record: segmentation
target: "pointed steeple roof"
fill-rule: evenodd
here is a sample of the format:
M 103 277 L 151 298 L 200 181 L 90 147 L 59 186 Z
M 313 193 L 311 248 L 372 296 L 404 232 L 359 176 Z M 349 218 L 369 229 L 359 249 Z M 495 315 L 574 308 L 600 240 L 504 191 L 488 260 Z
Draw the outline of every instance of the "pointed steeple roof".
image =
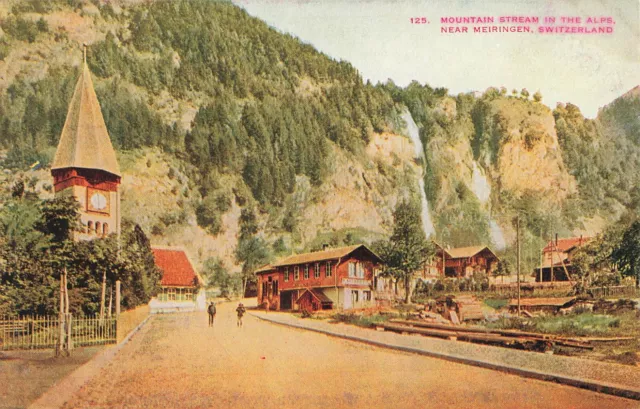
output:
M 69 107 L 66 119 L 51 169 L 80 168 L 102 170 L 120 177 L 119 165 L 102 115 L 101 110 L 92 82 L 90 72 L 87 65 L 85 56 L 81 75 L 76 85 Z

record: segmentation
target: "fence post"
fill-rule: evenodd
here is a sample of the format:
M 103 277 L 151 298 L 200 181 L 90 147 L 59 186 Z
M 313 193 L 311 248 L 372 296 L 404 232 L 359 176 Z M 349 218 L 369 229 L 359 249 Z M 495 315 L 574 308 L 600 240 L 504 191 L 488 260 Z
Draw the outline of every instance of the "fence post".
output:
M 29 328 L 31 341 L 31 348 L 34 348 L 36 345 L 36 341 L 35 336 L 36 338 L 35 324 L 37 317 L 32 316 L 29 324 Z
M 115 301 L 116 305 L 116 309 L 115 313 L 117 318 L 120 314 L 121 304 L 121 284 L 120 280 L 116 280 L 116 299 Z
M 68 347 L 68 351 L 71 351 L 73 348 L 72 328 L 73 322 L 72 318 L 72 314 L 67 314 L 68 316 L 67 320 L 68 330 L 67 339 Z
M 59 306 L 58 323 L 58 327 L 57 331 L 58 335 L 58 339 L 56 343 L 56 347 L 55 356 L 57 357 L 61 355 L 63 346 L 64 336 L 64 328 L 63 324 L 64 320 L 64 300 L 63 283 L 64 279 L 62 274 L 60 274 L 60 287 L 59 291 L 60 297 Z

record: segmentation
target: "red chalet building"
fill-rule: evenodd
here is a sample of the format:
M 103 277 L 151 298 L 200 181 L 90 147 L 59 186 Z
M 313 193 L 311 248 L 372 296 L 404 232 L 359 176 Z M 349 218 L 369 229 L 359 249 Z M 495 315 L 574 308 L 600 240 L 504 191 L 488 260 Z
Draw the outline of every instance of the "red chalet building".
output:
M 475 272 L 480 272 L 489 275 L 496 269 L 499 259 L 492 250 L 485 246 L 474 246 L 470 247 L 447 249 L 445 255 L 445 266 L 444 277 L 470 277 Z
M 556 235 L 555 240 L 549 241 L 542 251 L 542 264 L 536 268 L 535 275 L 537 282 L 571 281 L 575 271 L 575 267 L 572 263 L 572 258 L 574 251 L 590 241 L 592 237 L 575 237 L 558 239 Z
M 374 288 L 374 276 L 382 261 L 379 257 L 364 245 L 351 246 L 289 256 L 270 265 L 265 266 L 256 271 L 258 278 L 258 304 L 269 304 L 270 309 L 299 310 L 342 309 L 363 308 L 375 305 Z

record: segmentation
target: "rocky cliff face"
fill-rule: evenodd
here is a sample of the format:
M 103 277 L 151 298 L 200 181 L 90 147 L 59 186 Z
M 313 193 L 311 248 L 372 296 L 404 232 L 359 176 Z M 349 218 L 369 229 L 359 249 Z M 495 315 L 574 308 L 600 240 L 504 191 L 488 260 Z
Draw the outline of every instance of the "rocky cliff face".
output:
M 175 10 L 150 12 L 125 3 L 109 6 L 81 0 L 75 10 L 59 0 L 46 12 L 26 11 L 14 16 L 10 5 L 0 3 L 0 20 L 19 18 L 34 24 L 42 18 L 48 25 L 31 40 L 0 32 L 0 112 L 10 119 L 21 115 L 22 121 L 1 123 L 0 142 L 7 151 L 20 141 L 5 136 L 16 135 L 26 144 L 1 178 L 6 187 L 17 177 L 30 181 L 43 196 L 52 196 L 48 170 L 23 172 L 37 158 L 51 156 L 66 112 L 65 101 L 74 82 L 73 71 L 80 61 L 80 44 L 87 41 L 96 87 L 107 117 L 128 116 L 109 131 L 122 145 L 119 156 L 123 172 L 122 197 L 123 216 L 141 225 L 155 244 L 185 246 L 199 265 L 209 257 L 220 257 L 228 267 L 238 270 L 234 256 L 242 208 L 256 207 L 260 233 L 270 244 L 283 237 L 289 252 L 312 248 L 322 241 L 341 245 L 338 235 L 351 234 L 351 239 L 370 241 L 390 233 L 394 206 L 403 198 L 422 200 L 418 190 L 422 176 L 437 240 L 453 246 L 488 244 L 500 249 L 514 241 L 513 216 L 526 213 L 525 233 L 533 250 L 543 234 L 597 231 L 640 200 L 639 182 L 628 175 L 640 173 L 638 122 L 638 87 L 602 110 L 596 121 L 585 120 L 575 107 L 551 109 L 540 103 L 490 90 L 483 95 L 450 95 L 444 90 L 413 84 L 403 89 L 365 83 L 347 63 L 338 63 L 242 14 L 230 5 L 192 1 Z M 171 43 L 156 26 L 190 20 L 188 15 L 177 16 L 194 4 L 193 17 L 209 11 L 220 45 L 198 31 L 194 36 L 204 44 L 219 47 L 207 50 L 217 65 L 198 64 L 188 41 Z M 276 194 L 263 201 L 256 194 L 260 172 L 281 170 L 283 164 L 289 167 Z M 195 212 L 207 198 L 220 199 L 215 233 L 200 226 Z M 409 110 L 415 122 L 425 155 L 417 155 L 401 116 Z M 225 43 L 241 40 L 254 46 L 249 53 Z M 313 168 L 319 155 L 326 159 L 327 167 L 316 175 Z M 247 164 L 251 159 L 259 170 L 248 176 Z M 124 138 L 136 131 L 136 139 L 150 139 L 144 143 Z M 156 141 L 169 135 L 173 138 L 171 145 Z M 234 160 L 226 162 L 220 158 L 234 153 Z M 588 191 L 597 185 L 592 204 Z M 277 160 L 291 151 L 286 164 Z M 197 168 L 192 157 L 203 155 Z M 304 56 L 294 64 L 290 55 Z
M 259 221 L 263 236 L 271 243 L 281 236 L 288 237 L 287 242 L 296 241 L 299 249 L 306 247 L 320 234 L 329 235 L 333 232 L 349 229 L 359 229 L 362 239 L 369 240 L 382 237 L 390 232 L 393 210 L 398 200 L 417 196 L 417 177 L 422 171 L 413 159 L 413 146 L 407 137 L 393 133 L 375 133 L 361 158 L 355 157 L 336 147 L 332 148 L 332 173 L 320 187 L 313 187 L 304 175 L 297 178 L 295 188 L 284 210 L 275 215 L 259 214 Z M 199 194 L 184 170 L 187 165 L 173 157 L 154 149 L 119 155 L 123 173 L 122 194 L 123 217 L 138 223 L 151 237 L 154 244 L 186 247 L 199 267 L 208 257 L 218 257 L 233 269 L 237 269 L 234 253 L 239 234 L 238 224 L 241 208 L 235 200 L 231 200 L 231 207 L 221 215 L 221 232 L 216 235 L 209 234 L 197 224 L 194 210 Z M 292 232 L 270 228 L 271 225 L 281 225 L 281 220 L 287 211 L 291 211 L 295 226 Z M 241 183 L 237 176 L 227 175 L 223 183 L 231 185 Z
M 550 109 L 543 105 L 534 102 L 502 98 L 491 103 L 492 113 L 496 119 L 494 131 L 499 141 L 498 157 L 491 171 L 500 189 L 517 196 L 527 191 L 533 191 L 548 199 L 548 203 L 559 204 L 576 190 L 575 180 L 568 172 L 562 158 L 555 128 L 555 121 Z

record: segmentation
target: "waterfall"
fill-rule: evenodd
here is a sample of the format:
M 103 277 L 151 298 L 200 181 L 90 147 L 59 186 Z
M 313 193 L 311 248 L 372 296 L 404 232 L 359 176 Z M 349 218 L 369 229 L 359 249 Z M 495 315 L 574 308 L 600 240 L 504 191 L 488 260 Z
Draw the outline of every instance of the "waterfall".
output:
M 471 189 L 476 196 L 483 205 L 486 205 L 490 198 L 491 194 L 491 187 L 484 172 L 474 159 L 472 166 L 472 178 Z M 502 230 L 495 220 L 491 217 L 489 224 L 489 229 L 490 237 L 497 250 L 503 250 L 506 246 L 506 242 Z
M 435 233 L 435 231 L 429 211 L 429 204 L 425 193 L 424 174 L 425 159 L 423 145 L 419 136 L 419 130 L 409 111 L 405 110 L 401 116 L 406 123 L 406 128 L 414 147 L 415 157 L 423 160 L 423 172 L 418 179 L 421 202 L 421 217 L 423 230 L 428 237 Z
M 506 246 L 506 242 L 502 230 L 495 220 L 491 219 L 489 223 L 490 231 L 490 235 L 491 239 L 495 246 L 497 250 L 503 250 Z
M 484 173 L 474 159 L 473 163 L 472 180 L 472 184 L 471 188 L 474 193 L 478 198 L 482 204 L 486 204 L 490 197 L 491 193 L 491 187 Z

